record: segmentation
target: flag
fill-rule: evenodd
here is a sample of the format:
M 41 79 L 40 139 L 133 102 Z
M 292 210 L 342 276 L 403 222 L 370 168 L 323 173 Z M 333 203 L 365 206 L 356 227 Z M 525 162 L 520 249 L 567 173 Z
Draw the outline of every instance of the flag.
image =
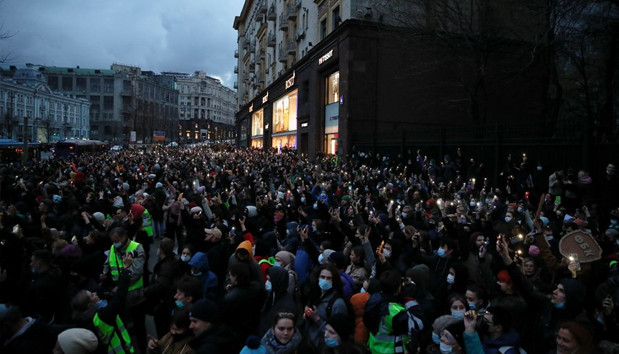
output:
M 153 136 L 153 140 L 156 140 L 161 141 L 165 140 L 165 131 L 154 131 Z

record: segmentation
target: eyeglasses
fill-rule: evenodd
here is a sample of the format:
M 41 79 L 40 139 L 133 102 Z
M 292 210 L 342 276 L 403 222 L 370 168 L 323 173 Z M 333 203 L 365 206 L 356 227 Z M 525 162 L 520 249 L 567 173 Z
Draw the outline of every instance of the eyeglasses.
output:
M 484 316 L 482 316 L 482 320 L 490 326 L 494 326 L 494 323 L 489 320 Z
M 294 319 L 295 317 L 296 316 L 292 313 L 290 312 L 278 312 L 277 315 L 278 318 L 283 318 Z

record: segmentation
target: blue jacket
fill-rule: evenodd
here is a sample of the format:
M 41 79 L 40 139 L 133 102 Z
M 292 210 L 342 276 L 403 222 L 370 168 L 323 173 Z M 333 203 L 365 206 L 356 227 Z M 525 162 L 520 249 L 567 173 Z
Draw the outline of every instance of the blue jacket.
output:
M 193 256 L 188 263 L 190 266 L 198 268 L 202 273 L 200 277 L 202 284 L 202 294 L 205 298 L 209 292 L 215 291 L 215 289 L 218 285 L 218 278 L 213 272 L 209 270 L 208 259 L 206 254 L 202 252 L 196 252 Z

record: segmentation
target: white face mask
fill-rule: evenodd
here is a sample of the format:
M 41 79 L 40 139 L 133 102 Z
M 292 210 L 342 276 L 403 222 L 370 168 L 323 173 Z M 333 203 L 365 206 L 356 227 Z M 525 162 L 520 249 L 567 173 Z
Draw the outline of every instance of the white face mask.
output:
M 188 262 L 191 258 L 191 256 L 189 255 L 181 255 L 180 259 L 184 262 Z
M 455 281 L 455 276 L 451 274 L 448 274 L 446 280 L 448 284 L 453 284 Z
M 391 256 L 391 251 L 389 249 L 385 249 L 384 248 L 383 253 L 385 257 L 386 258 L 390 258 Z

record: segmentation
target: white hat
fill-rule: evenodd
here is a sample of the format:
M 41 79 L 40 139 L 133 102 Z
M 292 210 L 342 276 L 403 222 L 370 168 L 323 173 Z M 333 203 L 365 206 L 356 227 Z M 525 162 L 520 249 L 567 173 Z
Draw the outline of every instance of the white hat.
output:
M 94 214 L 93 212 L 93 217 L 100 223 L 102 223 L 105 219 L 105 217 L 103 213 L 99 212 L 95 212 Z
M 190 210 L 191 213 L 198 213 L 202 211 L 202 208 L 201 208 L 197 206 L 193 207 Z
M 93 353 L 97 348 L 98 344 L 98 340 L 96 336 L 92 331 L 81 328 L 72 328 L 64 331 L 58 335 L 58 343 L 64 353 L 78 354 L 87 353 Z

